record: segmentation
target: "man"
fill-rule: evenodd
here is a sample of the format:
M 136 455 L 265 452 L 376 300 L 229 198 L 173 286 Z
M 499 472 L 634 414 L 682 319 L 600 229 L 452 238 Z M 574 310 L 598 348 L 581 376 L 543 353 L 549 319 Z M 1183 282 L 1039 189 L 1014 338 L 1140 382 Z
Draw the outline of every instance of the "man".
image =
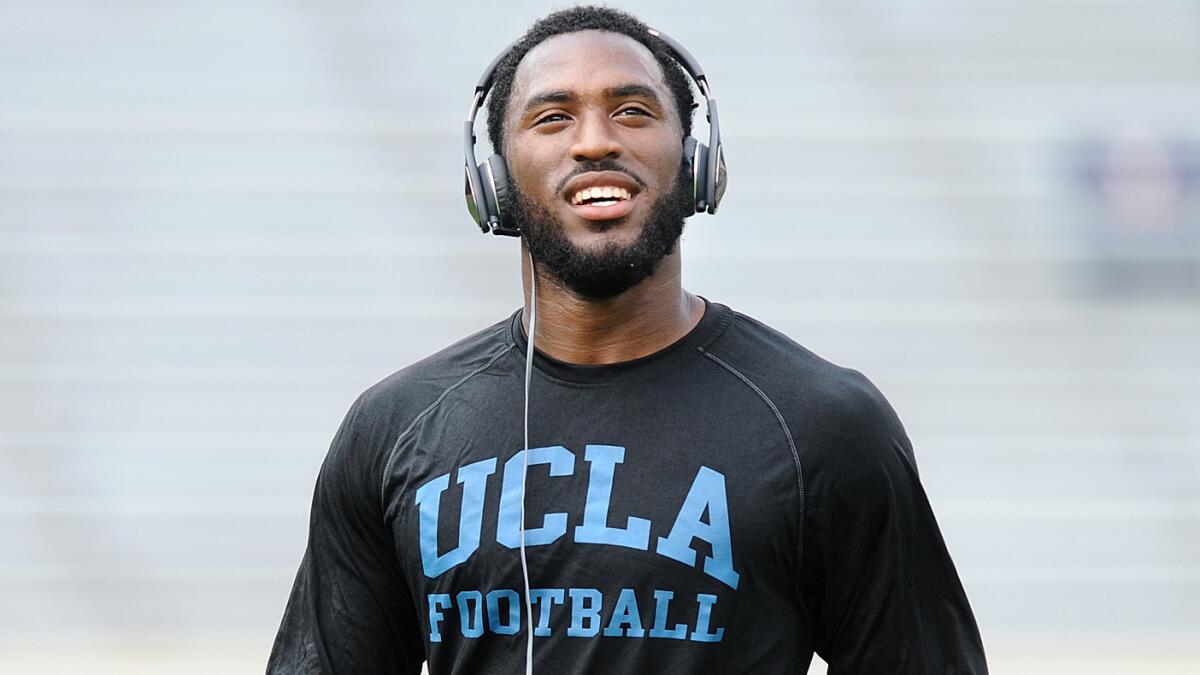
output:
M 511 317 L 379 382 L 356 400 L 335 439 L 316 485 L 309 542 L 267 669 L 275 673 L 417 673 L 425 660 L 431 673 L 803 673 L 816 651 L 839 673 L 985 673 L 978 629 L 922 488 L 905 431 L 881 394 L 860 374 L 828 363 L 763 324 L 682 290 L 679 239 L 685 217 L 695 212 L 693 177 L 682 145 L 691 128 L 692 91 L 665 44 L 633 17 L 608 9 L 575 7 L 539 21 L 497 66 L 489 102 L 489 132 L 509 171 L 502 218 L 521 232 L 526 306 Z M 532 331 L 538 349 L 526 389 L 526 336 Z

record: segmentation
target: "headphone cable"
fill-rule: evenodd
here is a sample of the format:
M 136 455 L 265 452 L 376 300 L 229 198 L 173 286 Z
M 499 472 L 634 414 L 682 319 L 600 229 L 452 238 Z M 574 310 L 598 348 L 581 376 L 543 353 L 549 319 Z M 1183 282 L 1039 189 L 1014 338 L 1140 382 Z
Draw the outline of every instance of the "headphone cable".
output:
M 533 636 L 532 606 L 528 562 L 527 562 L 525 537 L 526 523 L 526 489 L 529 460 L 529 405 L 534 349 L 534 342 L 536 319 L 536 273 L 532 252 L 527 250 L 529 255 L 531 284 L 529 322 L 526 356 L 524 390 L 524 445 L 521 496 L 520 523 L 520 558 L 524 584 L 524 590 L 527 644 L 526 645 L 526 675 L 533 675 Z

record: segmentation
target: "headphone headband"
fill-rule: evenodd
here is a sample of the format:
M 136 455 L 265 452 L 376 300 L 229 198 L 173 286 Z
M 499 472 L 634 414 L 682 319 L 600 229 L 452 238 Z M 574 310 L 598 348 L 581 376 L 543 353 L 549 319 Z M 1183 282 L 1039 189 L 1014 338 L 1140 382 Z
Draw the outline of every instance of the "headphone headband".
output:
M 474 124 L 477 115 L 492 86 L 495 72 L 499 65 L 514 49 L 520 40 L 507 45 L 486 67 L 476 84 L 474 95 L 464 128 L 466 195 L 469 211 L 483 233 L 520 236 L 519 228 L 502 222 L 500 206 L 506 190 L 507 173 L 502 158 L 496 153 L 485 163 L 478 163 L 474 150 L 475 142 Z M 682 45 L 658 30 L 649 27 L 649 34 L 660 40 L 672 57 L 695 81 L 705 99 L 709 129 L 709 144 L 705 146 L 689 136 L 684 142 L 685 154 L 692 154 L 691 158 L 696 212 L 715 213 L 724 192 L 726 179 L 716 102 L 711 93 L 707 78 L 698 62 Z

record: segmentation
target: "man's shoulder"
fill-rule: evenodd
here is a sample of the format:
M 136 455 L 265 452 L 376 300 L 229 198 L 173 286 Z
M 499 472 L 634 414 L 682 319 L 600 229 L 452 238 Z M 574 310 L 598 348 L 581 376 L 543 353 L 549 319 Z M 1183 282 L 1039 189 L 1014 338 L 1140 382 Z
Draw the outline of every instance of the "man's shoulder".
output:
M 745 314 L 734 312 L 730 327 L 707 349 L 728 368 L 736 371 L 755 385 L 779 412 L 794 432 L 807 437 L 885 432 L 889 435 L 903 435 L 903 429 L 890 403 L 870 379 L 858 370 L 840 365 L 822 357 L 778 330 Z
M 784 333 L 755 318 L 732 310 L 730 326 L 707 348 L 713 355 L 727 362 L 729 367 L 736 368 L 763 389 L 775 391 L 781 395 L 802 396 L 840 407 L 852 406 L 883 397 L 870 381 L 860 371 L 834 363 L 802 345 Z
M 494 366 L 515 345 L 510 332 L 514 318 L 510 316 L 388 375 L 362 392 L 355 404 L 357 408 L 373 416 L 390 413 L 411 414 L 426 407 L 447 391 L 464 385 L 475 376 Z

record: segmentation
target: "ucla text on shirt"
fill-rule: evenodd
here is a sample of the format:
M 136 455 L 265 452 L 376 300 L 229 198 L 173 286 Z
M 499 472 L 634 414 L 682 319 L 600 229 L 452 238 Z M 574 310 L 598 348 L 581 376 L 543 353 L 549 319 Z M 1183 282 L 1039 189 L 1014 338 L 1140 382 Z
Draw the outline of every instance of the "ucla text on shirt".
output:
M 706 542 L 712 553 L 703 557 L 702 571 L 734 590 L 738 586 L 739 574 L 734 570 L 725 475 L 701 465 L 666 537 L 657 537 L 651 550 L 651 520 L 629 515 L 623 528 L 609 526 L 609 510 L 616 467 L 624 461 L 625 447 L 598 444 L 585 446 L 584 460 L 589 466 L 588 486 L 582 524 L 570 530 L 575 544 L 614 546 L 646 551 L 694 568 L 697 564 L 697 550 L 693 548 L 694 539 Z M 535 621 L 534 636 L 552 636 L 551 617 L 556 608 L 571 612 L 566 637 L 589 638 L 603 636 L 720 642 L 725 629 L 709 625 L 718 597 L 712 593 L 678 594 L 669 589 L 656 589 L 639 597 L 633 588 L 623 588 L 610 598 L 596 588 L 575 588 L 531 588 L 530 593 Z M 493 457 L 457 468 L 455 479 L 462 489 L 456 548 L 439 555 L 438 544 L 442 495 L 449 487 L 451 474 L 443 474 L 419 486 L 414 499 L 419 508 L 419 536 L 424 576 L 434 579 L 471 558 L 480 546 L 487 484 L 498 469 L 498 459 Z M 441 642 L 444 623 L 456 619 L 463 637 L 478 638 L 486 632 L 512 636 L 520 631 L 522 603 L 517 589 L 466 589 L 451 593 L 428 593 L 429 641 Z M 495 541 L 512 550 L 521 546 L 522 476 L 526 466 L 526 451 L 521 450 L 503 464 Z M 574 476 L 577 456 L 565 447 L 558 445 L 528 449 L 528 468 L 545 465 L 550 477 Z M 541 526 L 524 530 L 526 548 L 552 544 L 568 534 L 568 513 L 544 513 Z M 641 608 L 653 605 L 653 619 L 648 631 L 643 624 Z M 677 621 L 685 616 L 691 625 Z

